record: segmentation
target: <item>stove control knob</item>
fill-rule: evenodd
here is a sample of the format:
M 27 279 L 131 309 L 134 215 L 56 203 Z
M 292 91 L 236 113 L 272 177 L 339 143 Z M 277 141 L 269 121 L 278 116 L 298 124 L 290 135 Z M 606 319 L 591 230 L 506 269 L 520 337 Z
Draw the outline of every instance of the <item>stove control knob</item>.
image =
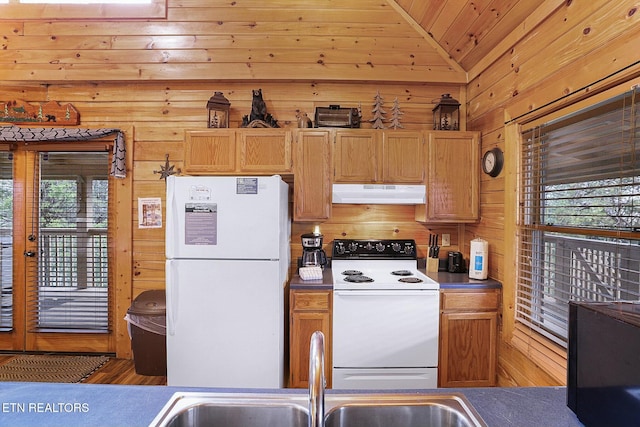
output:
M 375 245 L 376 250 L 379 252 L 383 252 L 385 248 L 385 245 L 383 243 L 379 242 Z
M 405 248 L 405 253 L 409 255 L 413 254 L 414 253 L 414 249 L 413 245 L 406 245 Z
M 365 249 L 369 251 L 371 251 L 373 248 L 372 244 L 369 241 L 366 246 L 364 246 Z
M 344 245 L 340 243 L 340 244 L 337 245 L 335 249 L 338 254 L 344 254 L 345 250 Z
M 350 252 L 355 252 L 357 249 L 357 243 L 355 242 L 351 242 L 350 244 L 349 242 L 348 248 Z
M 399 252 L 401 249 L 401 245 L 399 243 L 395 242 L 391 244 L 391 246 L 394 252 Z

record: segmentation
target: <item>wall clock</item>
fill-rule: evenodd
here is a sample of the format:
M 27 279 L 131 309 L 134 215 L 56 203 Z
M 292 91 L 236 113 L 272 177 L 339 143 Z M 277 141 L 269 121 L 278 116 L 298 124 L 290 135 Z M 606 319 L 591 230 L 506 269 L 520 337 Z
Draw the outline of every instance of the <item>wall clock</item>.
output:
M 485 152 L 482 160 L 482 164 L 483 172 L 487 174 L 492 177 L 497 177 L 503 168 L 504 160 L 503 152 L 497 147 Z

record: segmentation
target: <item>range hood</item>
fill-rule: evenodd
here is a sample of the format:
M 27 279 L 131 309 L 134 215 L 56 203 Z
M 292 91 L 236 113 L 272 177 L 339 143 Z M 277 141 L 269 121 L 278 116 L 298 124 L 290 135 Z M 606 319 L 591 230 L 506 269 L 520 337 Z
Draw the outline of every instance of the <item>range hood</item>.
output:
M 333 184 L 333 191 L 332 202 L 338 204 L 387 204 L 410 205 L 424 204 L 426 197 L 426 185 L 407 185 L 385 184 Z

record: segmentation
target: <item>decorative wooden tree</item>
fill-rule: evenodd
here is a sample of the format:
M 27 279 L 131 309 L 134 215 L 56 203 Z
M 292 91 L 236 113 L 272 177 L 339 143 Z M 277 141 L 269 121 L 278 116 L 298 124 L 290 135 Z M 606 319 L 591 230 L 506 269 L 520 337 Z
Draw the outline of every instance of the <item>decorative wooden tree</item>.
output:
M 383 116 L 387 113 L 382 107 L 384 101 L 383 97 L 379 93 L 377 90 L 374 100 L 373 108 L 372 112 L 374 117 L 370 121 L 373 129 L 384 129 L 385 127 L 383 122 L 387 119 Z
M 397 96 L 394 100 L 393 106 L 391 110 L 392 118 L 391 116 L 390 126 L 388 127 L 395 129 L 400 128 L 404 128 L 404 127 L 400 122 L 400 116 L 404 114 L 400 109 L 399 104 L 399 102 Z

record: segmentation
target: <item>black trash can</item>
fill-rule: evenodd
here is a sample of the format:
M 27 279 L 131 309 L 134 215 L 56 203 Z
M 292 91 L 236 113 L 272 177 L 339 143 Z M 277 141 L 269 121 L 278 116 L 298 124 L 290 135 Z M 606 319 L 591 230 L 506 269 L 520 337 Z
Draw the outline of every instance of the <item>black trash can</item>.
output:
M 166 295 L 164 290 L 150 290 L 142 293 L 135 298 L 125 317 L 128 323 L 136 373 L 141 375 L 156 376 L 166 376 L 167 370 L 166 345 Z

